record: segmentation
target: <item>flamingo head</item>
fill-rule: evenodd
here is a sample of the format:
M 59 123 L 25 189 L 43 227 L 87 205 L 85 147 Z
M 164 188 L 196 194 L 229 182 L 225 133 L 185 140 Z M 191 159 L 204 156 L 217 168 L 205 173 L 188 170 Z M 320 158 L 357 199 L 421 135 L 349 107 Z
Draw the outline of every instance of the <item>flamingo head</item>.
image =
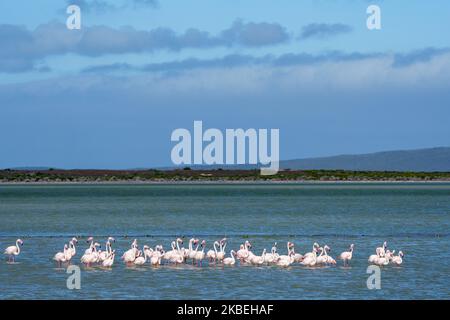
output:
M 351 244 L 350 247 L 351 250 L 355 249 L 354 248 L 354 244 Z
M 17 242 L 19 244 L 22 246 L 23 246 L 23 241 L 20 239 L 18 239 Z
M 181 238 L 177 238 L 177 240 L 175 240 L 181 244 L 183 244 L 183 240 Z
M 399 256 L 403 257 L 404 255 L 405 254 L 401 251 L 399 251 L 398 255 L 399 253 Z
M 313 245 L 313 247 L 319 248 L 320 246 L 316 241 Z
M 67 250 L 68 249 L 68 245 L 66 243 L 64 246 L 64 250 Z
M 78 243 L 78 241 L 76 237 L 73 237 L 71 240 L 72 243 Z
M 150 249 L 148 245 L 144 245 L 143 248 L 144 252 L 146 250 L 149 250 Z
M 325 245 L 324 248 L 326 250 L 330 252 L 331 252 L 331 248 L 327 245 Z
M 108 241 L 116 242 L 114 241 L 116 240 L 112 237 L 108 237 Z
M 289 242 L 289 248 L 290 248 L 294 247 L 294 243 L 293 242 Z
M 386 250 L 387 246 L 387 241 L 384 241 L 383 245 L 383 249 L 384 247 Z
M 203 248 L 206 244 L 206 241 L 204 240 L 202 240 L 201 245 Z
M 93 237 L 87 237 L 89 238 L 85 241 L 89 242 L 93 241 Z
M 100 244 L 96 242 L 94 245 L 94 247 L 98 247 L 101 248 L 101 244 Z
M 196 245 L 198 244 L 199 240 L 200 239 L 194 239 L 193 244 Z

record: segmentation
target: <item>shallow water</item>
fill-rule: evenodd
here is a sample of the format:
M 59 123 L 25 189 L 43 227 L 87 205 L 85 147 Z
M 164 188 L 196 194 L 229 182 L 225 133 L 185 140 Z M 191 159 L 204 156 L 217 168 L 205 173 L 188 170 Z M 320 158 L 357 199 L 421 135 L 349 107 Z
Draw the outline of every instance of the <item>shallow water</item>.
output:
M 0 264 L 0 299 L 240 299 L 450 299 L 450 269 L 450 184 L 303 184 L 255 185 L 120 185 L 0 186 L 0 248 L 14 244 L 16 237 L 21 237 L 25 242 L 16 264 L 8 264 L 5 256 Z M 330 245 L 332 257 L 347 249 L 350 243 L 355 243 L 354 257 L 349 267 L 338 266 L 311 268 L 295 265 L 288 268 L 243 266 L 225 267 L 205 264 L 202 268 L 190 265 L 151 267 L 125 267 L 119 258 L 135 236 L 141 246 L 163 244 L 166 250 L 176 236 L 185 236 L 185 247 L 191 235 L 207 240 L 207 249 L 212 248 L 212 242 L 225 236 L 229 239 L 227 249 L 237 249 L 244 240 L 252 241 L 254 252 L 258 254 L 265 248 L 270 249 L 276 240 L 280 254 L 286 254 L 286 241 L 294 241 L 297 253 L 310 251 L 313 242 Z M 73 235 L 80 236 L 77 255 L 72 262 L 79 265 L 79 260 L 87 245 L 84 239 L 91 234 L 103 244 L 109 234 L 117 238 L 114 246 L 118 253 L 115 264 L 111 270 L 81 267 L 81 290 L 67 290 L 65 269 L 56 268 L 51 258 Z M 381 273 L 381 290 L 367 290 L 367 258 L 386 239 L 390 248 L 405 252 L 404 263 L 401 267 L 383 266 Z

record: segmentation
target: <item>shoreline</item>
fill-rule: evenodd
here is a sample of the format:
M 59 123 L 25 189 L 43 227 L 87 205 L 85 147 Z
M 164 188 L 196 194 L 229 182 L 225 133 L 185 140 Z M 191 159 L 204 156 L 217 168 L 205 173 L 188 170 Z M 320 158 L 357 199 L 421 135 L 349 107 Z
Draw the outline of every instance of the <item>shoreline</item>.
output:
M 169 180 L 155 181 L 147 181 L 126 180 L 122 181 L 51 181 L 45 182 L 41 181 L 23 182 L 0 182 L 0 186 L 21 186 L 33 185 L 37 186 L 52 185 L 58 186 L 71 185 L 284 185 L 282 184 L 305 185 L 313 184 L 320 185 L 347 184 L 349 185 L 354 184 L 425 184 L 450 184 L 450 180 L 325 180 L 321 181 L 317 180 L 246 180 L 237 181 L 221 180 L 204 180 L 182 181 L 173 181 Z

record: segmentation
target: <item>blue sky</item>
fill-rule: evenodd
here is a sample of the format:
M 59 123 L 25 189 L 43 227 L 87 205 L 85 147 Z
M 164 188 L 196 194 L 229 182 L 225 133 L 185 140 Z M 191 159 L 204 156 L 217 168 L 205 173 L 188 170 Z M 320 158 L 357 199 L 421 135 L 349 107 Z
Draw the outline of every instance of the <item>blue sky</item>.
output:
M 170 165 L 170 133 L 178 127 L 191 128 L 194 120 L 203 120 L 205 127 L 230 128 L 280 128 L 281 159 L 450 145 L 450 37 L 450 1 L 421 1 L 311 0 L 307 1 L 143 0 L 43 0 L 37 1 L 5 0 L 0 3 L 0 120 L 0 168 L 20 166 L 50 166 L 66 168 L 132 168 Z M 70 31 L 65 28 L 67 4 L 79 4 L 82 11 L 82 29 Z M 370 31 L 366 28 L 366 9 L 371 3 L 381 6 L 382 30 Z

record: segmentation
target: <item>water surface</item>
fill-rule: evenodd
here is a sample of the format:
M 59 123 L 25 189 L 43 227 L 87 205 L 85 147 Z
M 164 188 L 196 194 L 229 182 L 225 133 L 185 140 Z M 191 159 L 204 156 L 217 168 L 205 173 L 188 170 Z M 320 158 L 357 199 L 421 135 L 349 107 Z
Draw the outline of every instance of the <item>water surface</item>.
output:
M 0 264 L 0 299 L 13 299 L 248 299 L 449 299 L 450 271 L 449 264 L 450 184 L 316 184 L 240 185 L 66 185 L 0 186 L 0 247 L 4 248 L 14 243 L 17 236 L 26 241 L 16 264 L 7 264 L 5 256 Z M 174 237 L 184 236 L 187 241 L 192 236 L 206 240 L 210 250 L 213 241 L 226 236 L 229 240 L 227 251 L 232 248 L 236 250 L 244 240 L 252 241 L 254 252 L 259 254 L 265 248 L 270 249 L 274 242 L 278 242 L 279 252 L 285 254 L 287 241 L 295 242 L 298 253 L 310 251 L 313 242 L 330 245 L 332 257 L 347 249 L 350 243 L 355 243 L 355 253 L 350 267 L 336 266 L 310 269 L 297 265 L 288 268 L 243 266 L 227 267 L 208 265 L 197 267 L 191 265 L 152 267 L 125 267 L 117 257 L 114 267 L 110 270 L 82 268 L 81 290 L 67 290 L 65 269 L 57 269 L 50 259 L 73 235 L 80 236 L 78 253 L 73 262 L 78 265 L 81 254 L 86 248 L 85 237 L 92 235 L 103 244 L 109 235 L 116 237 L 115 247 L 120 256 L 129 246 L 133 238 L 137 238 L 141 246 L 163 244 L 167 250 Z M 382 268 L 382 290 L 367 290 L 367 258 L 385 239 L 390 247 L 405 252 L 404 265 L 400 267 L 389 266 Z

